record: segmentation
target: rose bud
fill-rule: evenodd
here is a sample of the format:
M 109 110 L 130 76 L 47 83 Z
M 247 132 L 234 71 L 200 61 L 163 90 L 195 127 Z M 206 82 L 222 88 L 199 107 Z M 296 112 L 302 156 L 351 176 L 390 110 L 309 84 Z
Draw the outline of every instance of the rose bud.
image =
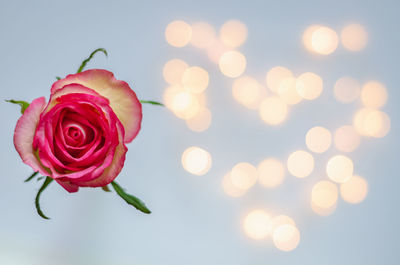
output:
M 38 98 L 32 102 L 18 121 L 15 129 L 14 140 L 15 147 L 23 161 L 44 176 L 48 176 L 56 181 L 69 192 L 76 192 L 81 187 L 102 187 L 107 185 L 115 179 L 123 167 L 127 150 L 126 144 L 132 141 L 137 135 L 140 129 L 142 117 L 142 107 L 135 93 L 126 82 L 115 79 L 113 73 L 99 69 L 93 69 L 68 76 L 55 82 L 51 89 L 51 95 L 47 105 L 44 97 Z

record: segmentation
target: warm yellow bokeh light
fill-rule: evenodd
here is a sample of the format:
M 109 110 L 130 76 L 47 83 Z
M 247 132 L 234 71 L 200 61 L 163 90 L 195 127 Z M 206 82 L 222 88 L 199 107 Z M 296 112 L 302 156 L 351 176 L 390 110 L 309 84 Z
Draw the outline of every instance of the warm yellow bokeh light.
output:
M 367 181 L 363 178 L 359 176 L 356 175 L 351 177 L 348 181 L 342 184 L 341 185 L 340 190 L 341 196 L 343 200 L 349 203 L 356 204 L 361 202 L 366 198 L 368 191 L 368 185 Z
M 203 175 L 207 173 L 211 167 L 212 162 L 211 155 L 205 150 L 201 148 L 193 146 L 188 148 L 183 152 L 181 160 L 184 169 L 190 173 L 196 175 Z
M 225 46 L 219 39 L 215 39 L 213 43 L 207 48 L 207 55 L 210 60 L 214 63 L 218 64 L 221 57 L 224 53 L 230 50 L 231 49 Z
M 334 95 L 337 100 L 342 103 L 350 103 L 354 101 L 359 98 L 361 89 L 360 83 L 356 80 L 354 78 L 348 77 L 343 77 L 338 80 L 337 81 L 334 86 Z
M 230 173 L 230 177 L 233 185 L 238 188 L 241 189 L 248 189 L 253 186 L 256 182 L 258 177 L 258 173 L 256 168 L 252 165 L 249 163 L 245 162 L 241 162 L 241 163 L 236 164 L 232 169 Z
M 251 109 L 257 109 L 259 105 L 262 93 L 262 89 L 263 89 L 261 85 L 258 81 L 253 78 L 249 76 L 242 76 L 234 80 L 232 87 L 232 91 L 234 99 L 241 104 Z
M 182 78 L 184 71 L 188 68 L 188 64 L 182 60 L 178 59 L 172 59 L 165 64 L 163 68 L 163 76 L 165 81 L 170 84 L 181 84 L 182 82 Z
M 226 22 L 225 22 L 221 28 L 220 33 L 220 39 L 225 45 L 229 47 L 234 48 L 241 46 L 245 41 L 247 37 L 247 28 L 245 24 L 237 20 L 230 20 Z
M 375 81 L 369 81 L 362 87 L 361 96 L 362 103 L 367 107 L 374 108 L 378 108 L 382 107 L 386 103 L 388 95 L 385 87 L 382 83 Z
M 210 127 L 212 120 L 212 115 L 211 111 L 207 108 L 205 107 L 201 107 L 198 113 L 193 118 L 187 119 L 186 118 L 186 123 L 189 129 L 196 132 L 202 132 L 206 130 Z
M 269 235 L 270 231 L 270 227 L 271 217 L 269 214 L 262 210 L 254 210 L 247 214 L 246 216 L 243 223 L 243 227 L 246 235 L 253 239 L 258 240 L 264 239 L 265 238 Z
M 341 41 L 344 47 L 349 50 L 352 51 L 359 51 L 365 48 L 366 44 L 367 44 L 368 36 L 367 32 L 363 26 L 358 24 L 351 24 L 347 26 L 341 31 Z
M 314 73 L 308 72 L 300 75 L 296 80 L 296 89 L 299 95 L 305 99 L 310 100 L 312 100 L 318 98 L 322 92 L 323 88 L 323 81 L 321 77 Z
M 329 181 L 328 181 L 322 180 L 324 181 L 320 181 L 313 186 L 311 196 L 311 203 L 319 208 L 328 209 L 332 207 L 337 203 L 338 195 L 338 189 L 337 185 Z
M 277 125 L 283 122 L 286 118 L 288 114 L 288 107 L 286 103 L 280 98 L 276 96 L 270 96 L 272 97 L 268 97 L 261 102 L 259 109 L 259 113 L 262 120 L 266 123 L 272 125 Z
M 296 104 L 300 102 L 303 98 L 299 95 L 296 89 L 296 78 L 292 77 L 288 77 L 283 80 L 280 84 L 278 89 L 278 93 L 279 97 L 283 99 L 287 104 Z
M 335 131 L 334 138 L 334 143 L 336 148 L 341 151 L 346 152 L 353 152 L 360 144 L 361 138 L 360 136 L 354 128 L 353 126 L 342 126 Z
M 385 113 L 381 111 L 376 110 L 372 109 L 365 108 L 358 110 L 353 119 L 353 125 L 356 131 L 360 134 L 366 136 L 370 136 L 379 138 L 383 137 L 390 131 L 391 123 L 389 116 Z
M 365 121 L 366 116 L 371 112 L 374 110 L 372 109 L 366 108 L 362 108 L 356 112 L 353 118 L 353 126 L 354 128 L 360 135 L 367 136 L 368 134 L 366 130 Z
M 272 92 L 277 93 L 282 82 L 284 80 L 288 78 L 292 78 L 293 76 L 292 72 L 288 69 L 284 67 L 280 66 L 276 66 L 276 67 L 271 68 L 266 75 L 266 82 L 267 86 Z
M 281 184 L 285 177 L 285 168 L 283 164 L 278 160 L 273 158 L 269 158 L 264 160 L 258 165 L 257 169 L 259 178 L 259 182 L 264 186 L 270 188 L 276 187 L 277 186 Z
M 247 62 L 246 61 L 246 57 L 242 54 L 240 52 L 231 50 L 226 52 L 221 55 L 219 62 L 219 68 L 220 70 L 225 76 L 233 78 L 239 77 L 245 71 Z
M 333 53 L 336 49 L 338 45 L 339 39 L 337 34 L 333 29 L 326 27 L 322 26 L 315 29 L 312 33 L 311 42 L 311 46 L 314 52 L 324 55 L 327 55 Z
M 176 85 L 172 85 L 166 88 L 163 94 L 163 101 L 167 108 L 173 110 L 172 106 L 174 99 L 175 96 L 180 92 L 184 91 L 183 87 L 182 85 L 174 84 Z
M 200 93 L 204 91 L 208 86 L 209 82 L 209 76 L 208 72 L 204 69 L 200 67 L 196 66 L 194 66 L 186 69 L 183 74 L 182 79 L 182 83 L 185 89 L 186 89 L 190 92 L 196 93 Z
M 375 110 L 374 110 L 370 112 L 365 116 L 364 125 L 364 129 L 368 136 L 376 137 L 377 138 L 381 138 L 387 135 L 387 134 L 390 130 L 391 124 L 389 116 L 385 113 L 381 111 Z
M 293 219 L 286 215 L 280 215 L 273 217 L 271 221 L 271 231 L 272 233 L 280 226 L 288 224 L 293 226 L 297 226 L 296 225 Z
M 300 233 L 298 229 L 293 225 L 289 224 L 284 224 L 275 229 L 273 233 L 273 242 L 276 248 L 282 251 L 286 251 L 286 252 L 294 250 L 298 245 L 300 241 Z
M 183 47 L 188 44 L 192 36 L 192 29 L 190 25 L 183 21 L 178 20 L 170 23 L 168 25 L 165 31 L 165 37 L 168 43 L 173 46 L 176 47 Z
M 314 168 L 314 160 L 313 156 L 309 153 L 305 151 L 301 150 L 299 150 L 290 154 L 287 161 L 287 167 L 289 172 L 294 176 L 299 178 L 303 178 L 309 176 L 312 172 Z
M 230 175 L 230 173 L 229 173 L 225 175 L 222 181 L 222 186 L 224 191 L 228 196 L 233 197 L 240 197 L 244 195 L 247 191 L 249 189 L 241 189 L 233 185 Z
M 205 49 L 206 48 L 210 46 L 214 42 L 216 38 L 216 34 L 215 30 L 213 26 L 205 22 L 197 22 L 192 25 L 192 35 L 190 41 L 191 44 L 197 48 Z
M 332 140 L 332 136 L 329 130 L 323 127 L 317 126 L 312 128 L 307 132 L 305 139 L 306 144 L 309 150 L 316 153 L 322 153 L 326 151 L 330 148 Z
M 319 215 L 324 216 L 328 216 L 335 212 L 335 211 L 337 207 L 337 203 L 336 203 L 332 206 L 328 208 L 326 208 L 320 207 L 315 204 L 312 201 L 311 203 L 311 207 L 314 212 Z
M 313 47 L 312 44 L 312 38 L 314 31 L 315 31 L 322 26 L 319 25 L 311 25 L 303 32 L 303 36 L 302 37 L 303 43 L 305 47 L 308 51 L 315 52 Z
M 190 119 L 196 116 L 199 112 L 200 108 L 200 104 L 198 98 L 192 94 L 186 91 L 183 91 L 179 92 L 175 95 L 174 96 L 172 100 L 171 108 L 176 116 L 182 119 Z
M 330 158 L 327 164 L 326 169 L 327 174 L 330 179 L 335 182 L 340 183 L 344 183 L 353 176 L 354 166 L 352 160 L 346 156 L 342 155 L 337 155 L 331 158 Z

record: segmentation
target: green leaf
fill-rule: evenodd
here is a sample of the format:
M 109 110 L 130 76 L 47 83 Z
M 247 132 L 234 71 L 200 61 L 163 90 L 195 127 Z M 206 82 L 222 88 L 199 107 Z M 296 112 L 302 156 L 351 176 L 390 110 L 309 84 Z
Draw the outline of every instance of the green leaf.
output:
M 19 101 L 11 99 L 12 100 L 4 100 L 7 102 L 20 105 L 21 109 L 21 114 L 23 114 L 30 104 L 31 103 L 29 103 L 25 101 Z
M 107 185 L 102 187 L 101 187 L 103 191 L 107 192 L 111 192 L 111 191 Z
M 90 54 L 90 56 L 88 58 L 83 61 L 78 69 L 77 73 L 83 72 L 82 71 L 85 67 L 86 65 L 92 58 L 97 52 L 103 52 L 107 58 L 108 55 L 107 52 L 104 48 L 99 48 L 95 50 Z
M 45 219 L 51 219 L 44 215 L 40 207 L 39 201 L 41 193 L 42 193 L 53 180 L 52 178 L 48 177 L 47 176 L 43 184 L 40 188 L 36 196 L 35 200 L 35 204 L 38 215 Z
M 61 80 L 62 78 L 58 76 L 56 76 L 57 81 L 58 80 Z
M 161 106 L 166 106 L 164 104 L 156 101 L 152 101 L 140 100 L 141 103 L 149 104 Z
M 31 176 L 27 178 L 24 182 L 28 182 L 34 178 L 39 172 L 34 172 Z
M 114 181 L 111 183 L 114 189 L 121 198 L 123 199 L 129 204 L 133 206 L 138 210 L 144 212 L 142 213 L 150 214 L 151 212 L 142 201 L 138 198 L 132 195 L 125 193 L 125 192 L 121 186 Z

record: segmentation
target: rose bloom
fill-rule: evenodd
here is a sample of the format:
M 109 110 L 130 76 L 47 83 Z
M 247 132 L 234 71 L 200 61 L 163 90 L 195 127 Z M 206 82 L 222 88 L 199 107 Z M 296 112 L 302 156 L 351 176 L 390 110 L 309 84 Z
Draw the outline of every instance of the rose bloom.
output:
M 76 74 L 69 75 L 53 84 L 50 98 L 47 104 L 44 97 L 35 99 L 29 106 L 17 122 L 14 135 L 14 145 L 23 161 L 44 176 L 48 176 L 55 180 L 69 192 L 76 192 L 81 187 L 102 187 L 112 182 L 120 172 L 123 167 L 127 150 L 126 144 L 132 141 L 139 132 L 142 118 L 142 107 L 135 93 L 126 82 L 115 79 L 111 72 L 99 69 L 93 69 Z

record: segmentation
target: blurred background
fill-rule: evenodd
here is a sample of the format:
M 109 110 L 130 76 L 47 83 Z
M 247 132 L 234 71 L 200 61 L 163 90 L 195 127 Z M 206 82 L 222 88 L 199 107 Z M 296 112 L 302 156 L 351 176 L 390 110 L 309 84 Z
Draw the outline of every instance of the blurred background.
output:
M 13 131 L 20 114 L 18 107 L 4 102 L 0 104 L 2 189 L 0 193 L 0 264 L 63 265 L 144 264 L 149 265 L 210 264 L 381 264 L 398 264 L 399 254 L 398 168 L 397 164 L 399 108 L 396 104 L 399 80 L 398 69 L 400 40 L 398 11 L 400 4 L 396 1 L 203 1 L 2 1 L 0 9 L 1 99 L 19 99 L 29 101 L 41 96 L 49 97 L 50 88 L 56 77 L 76 72 L 82 60 L 96 48 L 105 47 L 109 53 L 108 58 L 98 53 L 87 68 L 103 68 L 114 72 L 118 79 L 127 81 L 141 99 L 162 101 L 167 108 L 144 105 L 142 131 L 130 145 L 125 166 L 117 180 L 127 191 L 141 198 L 152 211 L 152 215 L 144 215 L 125 203 L 114 193 L 106 193 L 99 189 L 82 189 L 71 195 L 54 182 L 41 196 L 42 210 L 53 219 L 45 221 L 36 214 L 33 201 L 41 182 L 22 183 L 33 171 L 22 163 L 13 146 Z

